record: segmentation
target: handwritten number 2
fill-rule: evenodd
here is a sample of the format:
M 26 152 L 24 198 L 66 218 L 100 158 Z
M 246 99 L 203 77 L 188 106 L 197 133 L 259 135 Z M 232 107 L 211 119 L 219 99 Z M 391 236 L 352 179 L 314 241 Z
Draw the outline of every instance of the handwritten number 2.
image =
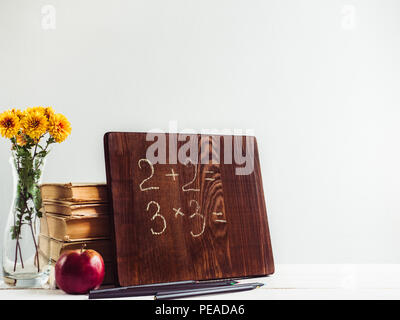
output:
M 138 161 L 138 165 L 141 170 L 142 168 L 142 162 L 144 162 L 148 164 L 150 166 L 151 170 L 151 175 L 142 181 L 139 186 L 141 191 L 155 190 L 159 189 L 159 187 L 149 186 L 151 187 L 144 188 L 143 185 L 144 183 L 152 178 L 154 174 L 154 167 L 150 160 L 146 159 L 141 159 Z
M 182 187 L 182 191 L 186 192 L 191 191 L 199 192 L 200 190 L 201 189 L 188 188 L 190 189 L 186 188 L 193 183 L 194 183 L 197 177 L 197 167 L 191 163 L 189 163 L 185 166 L 189 166 L 187 165 L 192 164 L 194 167 L 194 178 L 188 183 L 183 186 Z

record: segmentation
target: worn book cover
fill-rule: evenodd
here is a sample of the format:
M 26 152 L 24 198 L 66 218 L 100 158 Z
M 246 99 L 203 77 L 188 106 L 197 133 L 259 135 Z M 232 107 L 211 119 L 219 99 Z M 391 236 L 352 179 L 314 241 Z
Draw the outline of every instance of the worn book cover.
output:
M 106 239 L 94 240 L 81 241 L 65 242 L 58 240 L 50 238 L 44 235 L 39 235 L 39 250 L 46 256 L 50 257 L 52 260 L 57 261 L 60 256 L 64 253 L 71 250 L 87 249 L 91 249 L 96 251 L 101 254 L 102 257 L 105 262 L 113 262 L 113 250 L 111 240 Z
M 41 219 L 41 234 L 60 241 L 82 241 L 94 239 L 108 239 L 111 234 L 110 216 L 106 215 L 88 216 L 65 216 L 45 213 Z
M 41 190 L 43 201 L 50 200 L 57 200 L 81 202 L 108 202 L 107 188 L 107 184 L 85 183 L 68 183 L 66 184 L 41 184 Z
M 58 214 L 65 215 L 84 216 L 104 214 L 109 214 L 110 210 L 107 203 L 98 203 L 88 202 L 88 203 L 65 201 L 47 200 L 43 202 L 43 206 L 46 213 Z

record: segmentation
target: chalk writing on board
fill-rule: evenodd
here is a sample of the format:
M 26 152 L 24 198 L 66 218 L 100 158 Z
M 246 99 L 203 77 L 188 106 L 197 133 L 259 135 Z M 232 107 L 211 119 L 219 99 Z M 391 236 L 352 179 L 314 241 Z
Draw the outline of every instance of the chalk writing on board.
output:
M 175 218 L 179 217 L 178 216 L 178 215 L 183 216 L 184 216 L 184 213 L 182 213 L 181 208 L 175 209 L 174 207 L 173 210 L 175 213 Z
M 206 217 L 200 213 L 201 208 L 197 200 L 192 199 L 189 203 L 190 207 L 196 210 L 188 217 L 191 219 L 195 219 L 197 216 L 202 222 L 201 229 L 198 233 L 194 233 L 194 230 L 190 231 L 191 236 L 194 238 L 200 237 L 204 234 L 206 227 Z M 151 221 L 153 221 L 157 218 L 161 219 L 163 223 L 163 227 L 161 231 L 157 232 L 152 228 L 150 230 L 152 234 L 157 236 L 161 235 L 166 232 L 167 226 L 167 222 L 164 216 L 160 214 L 161 208 L 159 204 L 155 201 L 150 201 L 147 206 L 147 211 L 149 211 L 152 205 L 156 207 L 156 213 L 152 216 Z M 173 208 L 175 218 L 186 216 L 181 210 L 181 208 Z M 227 220 L 221 218 L 219 218 L 213 221 L 216 223 L 227 223 Z M 213 212 L 212 215 L 219 217 L 223 216 L 225 214 L 222 212 Z
M 151 175 L 142 181 L 139 186 L 141 191 L 155 190 L 159 189 L 159 187 L 155 187 L 153 186 L 145 188 L 143 186 L 144 183 L 152 178 L 154 174 L 154 167 L 150 160 L 146 159 L 141 159 L 138 161 L 138 165 L 140 169 L 142 169 L 142 165 L 141 165 L 143 162 L 148 164 L 150 166 L 151 170 Z
M 201 214 L 199 213 L 200 209 L 200 207 L 199 203 L 195 200 L 191 200 L 190 202 L 190 206 L 192 206 L 192 204 L 194 204 L 196 205 L 196 209 L 195 213 L 194 213 L 189 217 L 192 219 L 197 216 L 198 216 L 203 220 L 202 229 L 200 232 L 201 233 L 194 234 L 193 231 L 190 232 L 192 236 L 193 237 L 195 238 L 200 236 L 204 233 L 205 229 L 206 223 L 205 217 Z
M 215 178 L 213 178 L 207 177 L 209 178 L 205 178 L 205 180 L 210 181 L 215 181 Z M 212 174 L 215 172 L 213 171 L 205 171 L 206 174 Z
M 197 200 L 191 199 L 189 203 L 190 210 L 195 210 L 192 214 L 187 217 L 193 221 L 197 221 L 201 218 L 201 227 L 196 234 L 195 230 L 191 230 L 190 234 L 193 238 L 197 238 L 203 235 L 206 229 L 206 225 L 207 215 L 201 213 L 201 206 Z M 153 200 L 147 203 L 147 212 L 155 212 L 151 218 L 151 221 L 158 219 L 162 222 L 163 226 L 159 230 L 155 231 L 153 227 L 149 229 L 154 236 L 159 236 L 165 233 L 167 229 L 167 219 L 160 213 L 161 207 L 159 203 Z M 155 168 L 149 159 L 143 158 L 138 161 L 139 168 L 145 170 L 144 163 L 150 168 L 150 175 L 138 184 L 141 191 L 159 190 L 160 188 L 156 186 L 144 186 L 144 184 L 151 184 L 150 181 L 155 174 Z M 192 180 L 181 187 L 183 192 L 187 192 L 191 191 L 199 193 L 200 189 L 191 187 L 190 186 L 196 182 L 198 169 L 197 166 L 190 162 L 186 164 L 186 167 L 194 166 L 194 174 Z M 211 222 L 227 224 L 227 221 L 224 217 L 224 212 L 210 212 L 211 215 L 217 218 Z M 185 215 L 180 207 L 178 208 L 173 207 L 172 209 L 175 219 L 185 217 Z M 167 177 L 171 177 L 173 181 L 177 181 L 174 179 L 180 175 L 176 173 L 172 167 L 170 173 L 164 174 Z M 210 181 L 216 180 L 214 177 L 206 177 L 205 180 Z M 214 174 L 214 171 L 205 171 L 206 175 Z
M 179 174 L 175 173 L 174 169 L 171 169 L 171 173 L 169 174 L 165 174 L 165 176 L 170 177 L 174 178 L 173 179 L 173 181 L 175 181 L 175 177 L 179 176 Z
M 192 180 L 188 183 L 183 186 L 182 187 L 182 191 L 186 192 L 190 191 L 199 192 L 200 190 L 201 189 L 189 188 L 188 187 L 188 186 L 194 183 L 197 177 L 197 167 L 190 162 L 186 164 L 187 168 L 190 164 L 194 166 L 194 176 Z
M 228 222 L 224 219 L 219 218 L 219 219 L 214 220 L 214 222 L 219 223 L 226 223 Z M 220 217 L 224 215 L 224 213 L 222 212 L 213 212 L 212 214 L 215 216 Z
M 227 223 L 227 221 L 226 220 L 222 220 L 218 219 L 214 221 L 216 222 L 223 223 Z
M 151 205 L 155 205 L 157 209 L 156 213 L 152 216 L 151 221 L 153 221 L 157 218 L 161 218 L 163 222 L 164 225 L 162 231 L 158 232 L 155 232 L 152 227 L 151 230 L 151 231 L 153 235 L 160 235 L 164 233 L 167 227 L 166 219 L 159 213 L 160 211 L 160 206 L 157 202 L 153 201 L 150 201 L 147 206 L 147 211 L 149 211 Z

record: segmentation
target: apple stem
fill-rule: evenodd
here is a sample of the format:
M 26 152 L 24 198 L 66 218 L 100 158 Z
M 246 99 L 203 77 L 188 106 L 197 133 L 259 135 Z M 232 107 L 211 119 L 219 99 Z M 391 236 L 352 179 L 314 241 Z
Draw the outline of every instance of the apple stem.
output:
M 84 248 L 88 245 L 85 243 L 83 243 L 81 247 L 81 253 L 83 253 Z

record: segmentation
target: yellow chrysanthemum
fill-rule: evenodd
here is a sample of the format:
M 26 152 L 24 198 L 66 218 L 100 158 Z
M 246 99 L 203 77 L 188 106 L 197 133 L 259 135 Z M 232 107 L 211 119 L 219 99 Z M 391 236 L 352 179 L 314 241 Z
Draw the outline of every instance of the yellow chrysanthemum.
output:
M 21 120 L 23 116 L 23 112 L 19 109 L 12 108 L 14 109 L 11 109 L 12 114 L 13 113 Z
M 53 108 L 51 107 L 48 107 L 44 108 L 44 113 L 48 119 L 49 119 L 56 114 L 55 113 L 55 112 Z
M 12 111 L 8 110 L 0 114 L 0 135 L 6 138 L 11 138 L 18 134 L 18 133 L 20 129 L 20 121 L 17 115 L 12 112 Z
M 44 113 L 40 109 L 34 108 L 28 108 L 25 112 L 22 121 L 23 132 L 27 135 L 36 140 L 40 139 L 40 137 L 46 133 L 48 126 L 48 120 Z
M 17 135 L 16 140 L 18 145 L 21 146 L 25 146 L 27 143 L 27 138 L 25 134 L 21 133 Z
M 56 142 L 60 143 L 64 141 L 70 134 L 72 130 L 70 123 L 66 117 L 64 115 L 60 114 L 55 114 L 50 118 L 49 125 L 49 132 Z
M 45 112 L 45 108 L 41 106 L 36 106 L 34 107 L 29 107 L 24 111 L 27 112 L 40 112 L 44 114 Z

